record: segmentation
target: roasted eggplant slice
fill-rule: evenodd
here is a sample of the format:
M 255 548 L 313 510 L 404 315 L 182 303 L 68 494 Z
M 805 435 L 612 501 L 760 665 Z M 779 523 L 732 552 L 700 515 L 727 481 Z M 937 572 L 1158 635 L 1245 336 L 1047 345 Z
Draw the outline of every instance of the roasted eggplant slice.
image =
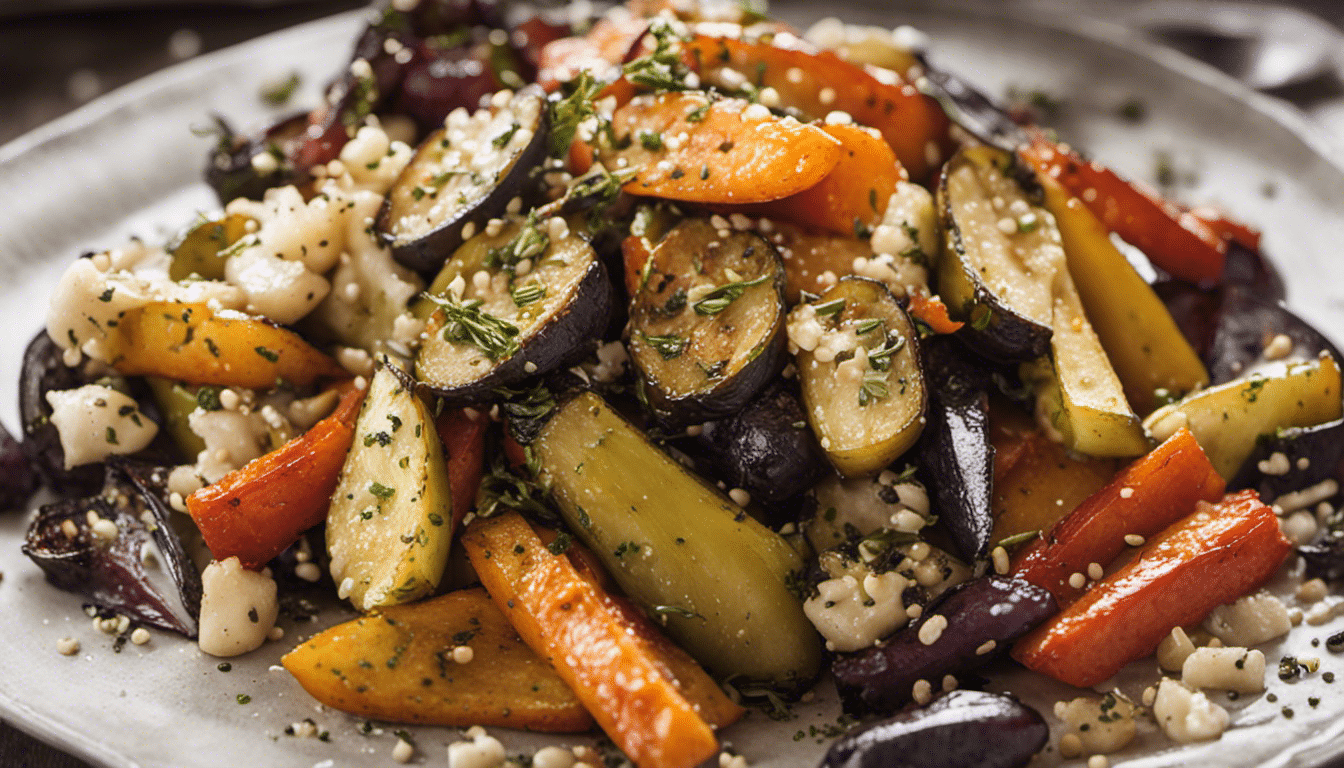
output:
M 548 130 L 544 95 L 537 89 L 524 89 L 509 99 L 469 115 L 464 110 L 451 113 L 442 128 L 427 136 L 388 194 L 375 226 L 382 238 L 391 248 L 395 260 L 427 276 L 440 269 L 449 255 L 492 219 L 503 215 L 511 199 L 521 196 L 523 204 L 529 202 L 538 184 L 534 172 L 546 156 Z
M 654 413 L 664 424 L 681 425 L 727 416 L 739 410 L 780 370 L 785 343 L 784 271 L 774 247 L 753 232 L 717 230 L 705 219 L 689 219 L 675 226 L 654 249 L 644 266 L 641 284 L 631 303 L 630 356 L 642 378 L 643 390 Z
M 415 311 L 428 319 L 427 334 L 416 360 L 414 376 L 428 388 L 454 404 L 498 399 L 493 390 L 554 369 L 591 349 L 588 343 L 605 329 L 611 305 L 612 288 L 604 265 L 590 245 L 566 226 L 563 219 L 554 218 L 539 222 L 532 218 L 507 225 L 496 235 L 483 233 L 464 244 L 442 270 Z
M 944 166 L 937 188 L 937 205 L 945 237 L 943 257 L 937 268 L 938 292 L 955 318 L 967 322 L 960 332 L 974 350 L 992 359 L 1003 361 L 1027 361 L 1047 354 L 1052 333 L 1052 285 L 1055 275 L 1064 268 L 1064 255 L 1055 228 L 1042 226 L 1045 210 L 1031 203 L 1018 179 L 1013 155 L 983 146 L 961 150 Z
M 38 478 L 28 458 L 19 442 L 15 440 L 4 426 L 0 423 L 0 511 L 22 509 L 36 488 Z
M 563 403 L 530 446 L 539 466 L 539 481 L 547 487 L 570 528 L 598 557 L 630 599 L 661 620 L 669 635 L 697 660 L 718 675 L 768 685 L 783 692 L 801 692 L 813 679 L 820 663 L 820 643 L 797 598 L 788 587 L 790 575 L 802 569 L 803 559 L 784 539 L 758 523 L 708 483 L 696 477 L 653 444 L 594 393 L 585 392 Z
M 964 690 L 957 690 L 940 697 L 926 707 L 912 710 L 853 730 L 835 742 L 825 756 L 820 768 L 944 768 L 948 766 L 976 766 L 980 768 L 1020 768 L 1027 765 L 1049 740 L 1049 728 L 1040 714 L 1008 695 Z
M 995 452 L 989 438 L 988 377 L 954 338 L 944 336 L 926 339 L 922 345 L 923 371 L 928 380 L 938 384 L 929 388 L 928 420 L 915 453 L 916 462 L 939 515 L 939 523 L 948 529 L 961 555 L 969 562 L 983 558 L 988 552 L 994 527 L 992 508 Z
M 63 589 L 86 596 L 99 607 L 116 611 L 153 626 L 195 637 L 201 596 L 200 576 L 173 532 L 170 511 L 164 501 L 167 469 L 116 463 L 107 465 L 105 486 L 98 496 L 43 505 L 30 527 L 22 551 L 44 570 L 49 581 Z
M 810 423 L 830 461 L 842 475 L 849 477 L 879 472 L 914 444 L 923 429 L 926 400 L 925 380 L 920 366 L 917 334 L 908 316 L 883 284 L 866 278 L 846 277 L 815 301 L 795 308 L 788 319 L 790 343 L 798 348 L 796 359 L 803 400 Z
M 781 379 L 769 386 L 737 413 L 722 420 L 705 423 L 695 443 L 712 468 L 715 475 L 730 487 L 744 488 L 756 500 L 770 507 L 777 507 L 809 489 L 826 475 L 826 457 L 811 430 L 797 394 Z
M 1045 589 L 1024 581 L 998 576 L 987 576 L 961 584 L 925 610 L 921 618 L 880 644 L 837 659 L 832 668 L 845 710 L 851 714 L 890 714 L 910 702 L 915 683 L 920 679 L 940 684 L 944 675 L 973 670 L 994 658 L 994 650 L 1002 651 L 1058 610 L 1054 597 Z M 939 621 L 945 628 L 928 643 L 929 633 L 921 631 L 931 621 Z

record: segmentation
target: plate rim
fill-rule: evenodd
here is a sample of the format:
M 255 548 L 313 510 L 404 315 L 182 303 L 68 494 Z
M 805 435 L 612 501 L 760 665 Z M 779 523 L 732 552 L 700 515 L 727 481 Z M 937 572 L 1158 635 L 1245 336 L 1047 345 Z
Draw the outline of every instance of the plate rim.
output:
M 1292 105 L 1253 90 L 1210 65 L 1147 38 L 1143 34 L 1117 21 L 1091 16 L 1065 16 L 1048 0 L 997 5 L 973 0 L 946 2 L 912 3 L 908 11 L 966 15 L 979 18 L 1009 20 L 1063 33 L 1149 61 L 1175 76 L 1192 81 L 1251 108 L 1280 126 L 1333 169 L 1344 183 L 1344 140 L 1336 139 Z M 0 165 L 4 165 L 79 134 L 159 93 L 188 83 L 214 70 L 262 49 L 353 24 L 370 13 L 366 8 L 346 11 L 278 30 L 166 67 L 106 93 L 57 118 L 0 145 Z M 35 710 L 21 700 L 0 693 L 0 719 L 13 728 L 93 765 L 109 768 L 142 768 L 136 756 L 108 748 L 80 732 L 76 724 L 66 723 Z M 851 5 L 890 10 L 881 0 L 848 0 Z M 1344 754 L 1344 742 L 1320 757 L 1322 766 Z M 776 9 L 805 4 L 805 0 L 777 0 Z M 931 52 L 934 62 L 939 61 L 936 50 Z M 1344 34 L 1337 35 L 1344 44 Z

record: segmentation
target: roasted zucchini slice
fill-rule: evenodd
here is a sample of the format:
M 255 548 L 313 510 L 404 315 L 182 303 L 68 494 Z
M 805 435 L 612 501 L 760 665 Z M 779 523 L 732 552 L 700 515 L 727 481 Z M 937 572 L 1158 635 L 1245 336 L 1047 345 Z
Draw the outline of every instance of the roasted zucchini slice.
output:
M 531 445 L 540 467 L 540 480 L 548 486 L 565 519 L 580 539 L 595 552 L 629 598 L 660 620 L 668 632 L 688 653 L 716 674 L 793 690 L 812 681 L 820 664 L 820 641 L 786 581 L 804 565 L 801 556 L 782 538 L 755 521 L 712 486 L 692 474 L 650 442 L 597 395 L 587 391 L 562 404 Z
M 326 532 L 331 574 L 340 595 L 361 610 L 410 602 L 430 594 L 437 587 L 445 566 L 451 540 L 452 514 L 451 494 L 443 450 L 429 407 L 386 365 L 375 373 L 356 425 L 356 433 L 331 502 Z
M 496 234 L 480 233 L 462 246 L 445 266 L 415 310 L 428 319 L 427 332 L 414 366 L 418 381 L 453 403 L 478 402 L 493 398 L 493 390 L 554 369 L 588 350 L 586 343 L 604 331 L 612 303 L 612 289 L 604 265 L 591 246 L 559 218 L 509 223 Z
M 194 276 L 208 280 L 225 280 L 226 251 L 247 233 L 248 217 L 241 214 L 231 214 L 217 220 L 202 220 L 180 235 L 167 249 L 172 258 L 168 276 L 175 281 L 182 281 Z
M 514 196 L 526 203 L 537 183 L 532 173 L 546 157 L 547 125 L 544 95 L 537 89 L 527 87 L 505 101 L 498 93 L 490 106 L 470 115 L 461 108 L 448 115 L 443 127 L 427 136 L 387 196 L 375 226 L 397 261 L 428 276 L 442 267 L 446 258 L 476 231 L 480 231 L 490 219 L 503 214 Z
M 746 231 L 719 231 L 705 219 L 689 219 L 672 228 L 652 252 L 631 305 L 630 356 L 641 376 L 648 403 L 663 423 L 686 424 L 722 417 L 738 411 L 780 370 L 785 343 L 784 270 L 775 249 L 758 235 Z
M 1341 375 L 1337 360 L 1328 352 L 1323 352 L 1316 360 L 1288 364 L 1277 371 L 1265 371 L 1202 390 L 1152 413 L 1143 423 L 1156 440 L 1163 440 L 1182 426 L 1190 429 L 1220 475 L 1226 479 L 1232 479 L 1263 436 L 1274 436 L 1279 430 L 1320 425 L 1341 418 L 1344 402 L 1341 398 Z
M 937 205 L 944 234 L 944 252 L 937 269 L 938 292 L 954 317 L 967 323 L 960 333 L 974 350 L 992 359 L 1007 362 L 1024 362 L 1048 353 L 1052 318 L 1052 290 L 1056 275 L 1065 270 L 1065 257 L 1055 228 L 1042 226 L 1045 210 L 1031 203 L 1015 177 L 1014 155 L 987 147 L 980 146 L 960 150 L 943 168 L 937 190 Z
M 800 305 L 789 315 L 789 342 L 797 348 L 797 365 L 803 400 L 810 423 L 830 461 L 846 477 L 870 474 L 886 467 L 917 440 L 923 428 L 926 399 L 925 384 L 919 361 L 917 334 L 909 318 L 883 283 L 864 278 L 845 277 L 813 303 Z

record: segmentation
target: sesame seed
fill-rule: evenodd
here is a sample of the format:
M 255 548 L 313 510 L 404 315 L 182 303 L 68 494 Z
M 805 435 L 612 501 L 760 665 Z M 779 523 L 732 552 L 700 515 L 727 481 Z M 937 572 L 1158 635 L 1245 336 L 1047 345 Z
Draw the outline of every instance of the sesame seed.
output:
M 947 619 L 944 615 L 935 614 L 920 626 L 918 633 L 918 639 L 923 645 L 930 646 L 939 640 L 948 623 Z
M 145 645 L 150 641 L 151 636 L 148 630 L 142 627 L 141 627 L 134 630 L 131 634 L 130 639 L 133 644 L 138 645 Z
M 1077 734 L 1071 733 L 1067 733 L 1060 738 L 1059 747 L 1060 756 L 1070 759 L 1080 756 L 1082 752 L 1082 744 L 1081 739 Z
M 1071 574 L 1068 580 L 1070 586 L 1075 589 L 1082 589 L 1086 582 L 1086 578 L 1081 572 L 1076 572 Z
M 1087 763 L 1087 768 L 1109 768 L 1109 762 L 1107 756 L 1098 754 L 1090 757 Z
M 1009 573 L 1010 564 L 1008 554 L 1005 548 L 1001 546 L 996 546 L 991 554 L 994 566 L 995 572 L 1001 575 Z
M 743 507 L 747 506 L 751 500 L 751 496 L 746 490 L 739 488 L 732 488 L 728 493 L 731 500 L 736 504 Z
M 399 738 L 396 743 L 392 751 L 392 756 L 395 761 L 399 763 L 406 763 L 410 761 L 414 754 L 414 747 L 404 739 Z
M 912 687 L 912 699 L 921 706 L 928 704 L 932 698 L 932 687 L 928 680 L 920 679 L 915 682 Z
M 836 92 L 834 88 L 828 87 L 824 87 L 818 94 L 819 102 L 823 105 L 828 106 L 836 101 Z
M 949 692 L 957 689 L 958 683 L 956 677 L 950 674 L 948 674 L 943 677 L 942 684 L 942 690 L 945 692 Z
M 1130 487 L 1122 487 L 1119 492 L 1120 497 L 1124 499 L 1130 499 L 1134 494 L 1134 489 Z
M 71 656 L 77 654 L 80 650 L 80 644 L 78 640 L 69 637 L 66 637 L 56 640 L 56 648 L 59 653 L 66 656 Z
M 1143 545 L 1146 541 L 1144 536 L 1137 534 L 1128 534 L 1123 538 L 1126 544 L 1133 547 L 1138 547 Z
M 996 648 L 996 641 L 993 639 L 989 639 L 978 647 L 975 652 L 978 655 L 982 656 L 990 653 Z
M 1100 580 L 1104 575 L 1104 569 L 1099 563 L 1093 562 L 1088 565 L 1088 574 L 1089 578 L 1095 581 Z
M 470 646 L 462 645 L 454 648 L 452 652 L 452 657 L 454 662 L 460 664 L 466 664 L 471 662 L 474 657 L 474 651 Z

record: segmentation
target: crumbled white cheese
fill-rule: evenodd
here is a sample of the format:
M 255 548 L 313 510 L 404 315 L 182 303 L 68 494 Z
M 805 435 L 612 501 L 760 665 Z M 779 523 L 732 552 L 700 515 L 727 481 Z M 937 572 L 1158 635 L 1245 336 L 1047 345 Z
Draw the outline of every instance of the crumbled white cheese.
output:
M 1262 651 L 1236 647 L 1200 648 L 1195 650 L 1186 658 L 1181 670 L 1182 682 L 1191 688 L 1233 691 L 1240 693 L 1257 693 L 1264 690 L 1265 657 Z
M 1177 626 L 1160 642 L 1156 652 L 1156 656 L 1160 667 L 1164 670 L 1171 672 L 1181 671 L 1186 660 L 1195 650 L 1195 646 L 1182 627 Z
M 905 624 L 908 620 L 901 595 L 910 583 L 901 575 L 893 570 L 882 574 L 866 573 L 861 579 L 850 573 L 821 582 L 818 586 L 818 594 L 804 602 L 804 612 L 827 642 L 827 647 L 840 652 L 855 651 L 872 645 Z
M 236 556 L 213 562 L 203 570 L 198 645 L 202 651 L 213 656 L 229 657 L 249 652 L 261 646 L 274 626 L 278 615 L 277 589 L 274 580 L 268 575 L 244 569 Z
M 546 746 L 537 750 L 532 759 L 532 768 L 573 768 L 577 759 L 571 750 L 556 746 Z
M 1159 684 L 1153 706 L 1153 713 L 1159 725 L 1169 738 L 1180 743 L 1188 743 L 1217 739 L 1228 726 L 1231 718 L 1225 709 L 1209 700 L 1202 692 L 1193 692 L 1178 681 L 1165 677 Z
M 1288 633 L 1292 626 L 1286 606 L 1275 596 L 1262 592 L 1241 597 L 1232 604 L 1219 606 L 1210 613 L 1203 625 L 1206 630 L 1228 646 L 1251 647 L 1282 636 Z
M 872 478 L 855 478 L 843 480 L 836 476 L 829 477 L 816 487 L 817 513 L 806 523 L 805 534 L 817 551 L 829 549 L 844 541 L 848 530 L 855 530 L 863 537 L 884 527 L 913 534 L 927 524 L 929 505 L 927 494 L 921 485 L 913 481 L 901 482 L 899 476 L 889 471 Z
M 484 729 L 476 727 L 466 731 L 470 741 L 460 741 L 449 744 L 447 748 L 448 768 L 499 768 L 504 765 L 505 751 L 501 741 L 485 733 Z
M 1124 749 L 1136 735 L 1135 708 L 1131 702 L 1114 694 L 1107 694 L 1104 698 L 1080 697 L 1067 702 L 1060 701 L 1055 704 L 1054 715 L 1065 724 L 1068 733 L 1074 734 L 1079 740 L 1080 754 L 1110 754 Z
M 158 432 L 158 425 L 140 413 L 137 403 L 131 397 L 105 386 L 91 384 L 71 390 L 48 391 L 45 397 L 52 410 L 50 421 L 57 429 L 67 469 L 85 464 L 102 461 L 108 456 L 132 454 L 148 446 Z
M 248 412 L 225 410 L 206 411 L 198 407 L 188 415 L 188 427 L 205 442 L 206 448 L 198 454 L 194 472 L 207 483 L 214 483 L 224 476 L 263 454 L 267 446 L 270 428 L 260 410 L 252 410 Z

